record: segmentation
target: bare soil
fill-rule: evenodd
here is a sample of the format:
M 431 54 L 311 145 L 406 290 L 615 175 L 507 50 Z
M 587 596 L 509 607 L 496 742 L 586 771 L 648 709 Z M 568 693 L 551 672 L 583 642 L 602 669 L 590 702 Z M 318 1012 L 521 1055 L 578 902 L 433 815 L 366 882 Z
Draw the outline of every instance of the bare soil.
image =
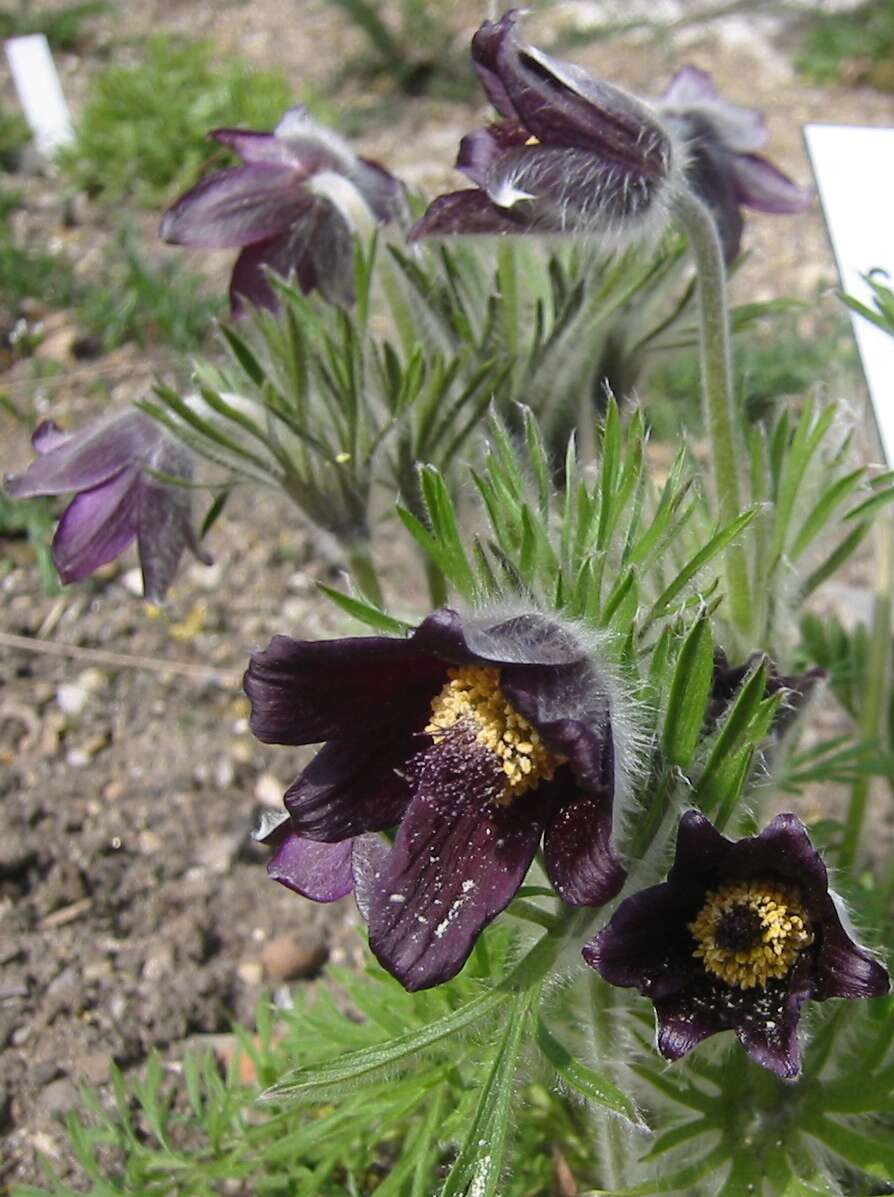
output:
M 3 632 L 37 642 L 28 648 L 5 646 L 0 664 L 0 1182 L 39 1181 L 38 1152 L 75 1179 L 58 1118 L 77 1104 L 80 1082 L 105 1085 L 111 1061 L 135 1069 L 154 1048 L 174 1062 L 201 1036 L 227 1034 L 233 1019 L 250 1020 L 260 992 L 289 983 L 310 984 L 323 958 L 353 960 L 362 948 L 350 899 L 326 908 L 302 902 L 268 880 L 250 833 L 262 809 L 276 805 L 303 754 L 259 745 L 249 736 L 239 679 L 250 652 L 280 630 L 311 639 L 340 630 L 339 618 L 315 591 L 315 581 L 334 577 L 284 499 L 247 491 L 232 504 L 210 539 L 217 564 L 184 568 L 165 614 L 149 611 L 137 596 L 131 557 L 56 598 L 42 595 L 30 552 L 19 542 L 2 546 L 13 566 L 0 580 Z M 877 92 L 806 88 L 794 75 L 785 38 L 773 22 L 741 17 L 661 41 L 609 41 L 571 52 L 585 67 L 653 95 L 684 60 L 708 67 L 729 97 L 768 113 L 773 159 L 802 182 L 809 178 L 798 129 L 806 120 L 890 124 L 894 100 Z M 250 4 L 189 0 L 120 0 L 112 18 L 103 18 L 87 51 L 59 58 L 66 91 L 76 110 L 108 37 L 136 38 L 162 28 L 207 37 L 266 66 L 281 65 L 303 86 L 322 86 L 345 56 L 361 46 L 334 6 L 307 0 L 257 0 Z M 60 376 L 35 382 L 30 360 L 8 369 L 0 384 L 28 414 L 75 424 L 103 408 L 145 395 L 154 376 L 174 377 L 181 367 L 162 352 L 147 354 L 128 348 L 89 363 L 71 357 L 71 330 L 63 316 L 40 352 L 63 365 Z M 458 184 L 451 165 L 458 138 L 484 114 L 480 95 L 467 105 L 426 99 L 386 100 L 390 114 L 363 134 L 362 149 L 426 192 Z M 752 299 L 792 294 L 811 299 L 835 277 L 819 214 L 796 220 L 760 218 L 748 226 L 752 255 L 736 286 Z M 86 275 L 100 262 L 113 222 L 105 210 L 67 195 L 57 179 L 29 175 L 16 231 L 24 240 L 65 247 Z M 27 438 L 12 420 L 1 414 L 0 472 L 19 470 L 28 459 Z M 534 36 L 595 6 L 566 5 L 530 21 Z M 453 4 L 460 41 L 484 15 L 476 4 Z M 395 562 L 391 590 L 406 600 L 407 582 Z M 849 597 L 862 603 L 858 577 Z M 147 247 L 155 219 L 146 217 Z

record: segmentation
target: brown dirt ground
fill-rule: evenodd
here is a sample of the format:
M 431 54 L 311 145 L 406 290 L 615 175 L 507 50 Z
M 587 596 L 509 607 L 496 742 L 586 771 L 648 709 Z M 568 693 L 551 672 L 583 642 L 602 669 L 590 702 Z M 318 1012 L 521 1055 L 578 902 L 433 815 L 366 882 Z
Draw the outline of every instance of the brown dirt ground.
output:
M 132 1069 L 155 1047 L 175 1062 L 198 1036 L 225 1033 L 234 1018 L 248 1020 L 261 989 L 282 983 L 263 948 L 285 933 L 308 955 L 293 971 L 307 974 L 322 954 L 351 961 L 361 949 L 349 900 L 328 908 L 303 903 L 266 879 L 262 853 L 247 838 L 262 808 L 273 805 L 300 761 L 300 752 L 262 747 L 250 739 L 238 679 L 250 652 L 279 630 L 316 638 L 339 628 L 339 619 L 313 590 L 327 570 L 284 500 L 251 492 L 234 502 L 210 539 L 217 565 L 184 569 L 166 615 L 153 614 L 133 595 L 133 561 L 129 559 L 55 599 L 41 594 L 29 553 L 12 544 L 12 568 L 0 580 L 3 631 L 48 642 L 49 653 L 6 649 L 0 667 L 0 1109 L 0 1182 L 37 1181 L 37 1152 L 74 1177 L 57 1117 L 76 1104 L 79 1082 L 104 1083 L 112 1060 Z M 893 98 L 869 91 L 804 87 L 793 75 L 786 39 L 775 25 L 739 19 L 661 42 L 607 42 L 574 50 L 576 61 L 638 91 L 655 93 L 682 60 L 708 67 L 730 97 L 768 112 L 773 158 L 802 182 L 809 178 L 798 130 L 805 121 L 891 123 Z M 335 65 L 359 45 L 335 9 L 322 2 L 260 0 L 247 4 L 191 0 L 119 0 L 113 21 L 99 23 L 97 40 L 169 29 L 207 37 L 266 66 L 279 64 L 304 85 L 322 85 Z M 107 403 L 122 403 L 146 392 L 154 375 L 170 370 L 170 359 L 128 348 L 86 365 L 68 359 L 64 326 L 57 344 L 65 375 L 34 384 L 26 362 L 7 372 L 0 385 L 37 418 L 46 414 L 74 424 Z M 428 193 L 457 182 L 450 165 L 458 138 L 482 108 L 420 98 L 390 105 L 389 116 L 363 134 L 361 148 Z M 796 221 L 757 219 L 748 227 L 752 256 L 736 286 L 753 299 L 791 293 L 810 299 L 835 276 L 819 212 Z M 64 246 L 88 274 L 108 238 L 107 213 L 82 201 L 75 222 L 58 182 L 36 177 L 23 180 L 28 200 L 16 233 Z M 62 55 L 61 74 L 76 109 L 98 55 Z M 6 420 L 0 450 L 0 473 L 20 467 L 27 451 L 23 435 Z M 460 41 L 480 20 L 480 5 L 453 4 Z M 145 663 L 114 667 L 90 650 L 130 654 Z M 531 37 L 559 19 L 548 13 L 532 19 Z M 167 660 L 194 666 L 190 676 L 164 671 Z M 407 592 L 398 561 L 392 571 L 393 592 Z M 84 659 L 66 657 L 64 645 L 88 651 Z M 863 602 L 856 577 L 845 597 Z

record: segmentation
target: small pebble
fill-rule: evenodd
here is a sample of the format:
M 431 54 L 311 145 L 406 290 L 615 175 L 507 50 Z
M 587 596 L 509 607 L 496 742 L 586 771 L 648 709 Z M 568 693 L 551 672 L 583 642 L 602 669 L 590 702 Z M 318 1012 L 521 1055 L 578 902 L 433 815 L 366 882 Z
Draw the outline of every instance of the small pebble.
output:
M 324 943 L 301 944 L 290 935 L 281 935 L 272 939 L 261 948 L 260 959 L 268 978 L 275 981 L 283 981 L 309 977 L 317 973 L 329 954 Z

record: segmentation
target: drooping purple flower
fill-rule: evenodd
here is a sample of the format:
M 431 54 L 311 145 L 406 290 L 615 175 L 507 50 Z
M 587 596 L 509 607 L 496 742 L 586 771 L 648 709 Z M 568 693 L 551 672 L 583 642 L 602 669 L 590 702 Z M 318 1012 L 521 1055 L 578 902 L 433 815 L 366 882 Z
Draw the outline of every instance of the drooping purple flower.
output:
M 305 294 L 317 288 L 327 300 L 348 306 L 353 300 L 353 229 L 400 218 L 405 210 L 404 189 L 398 180 L 376 163 L 358 156 L 337 133 L 314 120 L 302 106 L 290 109 L 272 133 L 218 128 L 209 135 L 235 152 L 244 164 L 210 175 L 178 199 L 163 215 L 160 233 L 166 242 L 200 248 L 240 248 L 230 283 L 231 308 L 236 316 L 244 310 L 244 300 L 275 311 L 277 297 L 265 274 L 265 267 L 286 278 L 293 272 Z
M 64 584 L 80 580 L 121 554 L 136 537 L 143 577 L 144 594 L 149 600 L 160 603 L 171 583 L 184 548 L 188 547 L 207 565 L 212 561 L 199 547 L 192 528 L 190 491 L 186 487 L 165 483 L 158 474 L 189 481 L 192 475 L 192 458 L 188 451 L 170 438 L 156 422 L 135 409 L 94 422 L 77 432 L 67 435 L 52 421 L 43 422 L 35 431 L 31 441 L 38 455 L 22 475 L 5 478 L 7 493 L 18 498 L 76 493 L 57 525 L 52 548 L 54 563 Z
M 618 88 L 594 78 L 575 65 L 558 62 L 520 40 L 516 28 L 520 13 L 513 9 L 496 22 L 485 21 L 472 40 L 472 61 L 487 95 L 503 120 L 467 135 L 461 142 L 457 165 L 477 187 L 438 197 L 410 233 L 410 239 L 453 234 L 481 234 L 593 232 L 617 247 L 631 238 L 661 232 L 678 169 L 670 135 L 650 108 Z
M 709 74 L 691 65 L 677 72 L 656 107 L 662 119 L 688 149 L 687 182 L 713 212 L 728 265 L 739 255 L 743 227 L 742 206 L 773 214 L 794 214 L 806 210 L 813 201 L 813 190 L 801 188 L 757 152 L 765 146 L 768 136 L 764 120 L 760 112 L 732 104 L 719 94 Z
M 716 648 L 714 656 L 714 672 L 705 719 L 706 731 L 714 728 L 730 705 L 743 682 L 763 661 L 766 665 L 767 677 L 764 695 L 768 697 L 782 692 L 782 699 L 773 719 L 772 731 L 781 736 L 787 731 L 826 674 L 822 668 L 812 667 L 800 674 L 782 675 L 777 665 L 763 653 L 751 654 L 741 666 L 732 666 L 723 650 Z
M 890 989 L 887 971 L 844 928 L 839 902 L 829 890 L 826 867 L 798 817 L 781 813 L 758 836 L 732 841 L 720 834 L 703 814 L 689 810 L 681 820 L 674 863 L 666 881 L 631 895 L 621 903 L 606 927 L 582 949 L 585 960 L 613 985 L 636 988 L 653 1001 L 657 1019 L 659 1052 L 669 1060 L 677 1060 L 707 1037 L 731 1028 L 751 1058 L 783 1078 L 794 1078 L 801 1068 L 797 1030 L 801 1007 L 809 999 L 880 997 Z
M 447 607 L 434 612 L 406 639 L 377 636 L 307 643 L 277 635 L 266 650 L 253 656 L 245 678 L 253 732 L 261 741 L 291 745 L 325 742 L 284 796 L 291 823 L 275 833 L 276 851 L 268 867 L 277 880 L 310 898 L 330 901 L 354 887 L 369 924 L 370 946 L 383 965 L 411 991 L 447 981 L 461 968 L 481 931 L 513 899 L 543 838 L 546 869 L 559 895 L 571 905 L 598 906 L 616 894 L 626 876 L 611 843 L 613 800 L 619 766 L 609 687 L 575 637 L 549 617 L 535 612 L 500 618 L 464 618 Z M 393 845 L 367 834 L 398 826 Z

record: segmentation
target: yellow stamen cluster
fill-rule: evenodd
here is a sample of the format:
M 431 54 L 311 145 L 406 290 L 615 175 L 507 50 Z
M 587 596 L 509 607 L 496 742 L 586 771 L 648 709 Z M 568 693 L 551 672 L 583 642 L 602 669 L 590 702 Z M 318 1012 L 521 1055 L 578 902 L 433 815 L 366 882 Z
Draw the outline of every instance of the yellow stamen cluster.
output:
M 813 939 L 808 920 L 795 887 L 767 880 L 731 882 L 708 894 L 702 909 L 688 928 L 698 944 L 693 954 L 702 961 L 705 969 L 731 986 L 742 989 L 767 986 L 768 981 L 786 976 L 802 950 L 809 946 Z M 724 946 L 716 940 L 723 939 L 723 926 L 731 920 L 752 917 L 756 926 L 754 942 L 742 947 Z
M 506 779 L 504 790 L 494 801 L 504 806 L 542 781 L 551 779 L 562 759 L 549 752 L 536 730 L 508 703 L 499 686 L 500 670 L 494 667 L 464 666 L 448 670 L 448 681 L 432 702 L 431 719 L 425 729 L 438 744 L 449 731 L 461 724 L 474 732 L 477 742 L 495 754 Z

